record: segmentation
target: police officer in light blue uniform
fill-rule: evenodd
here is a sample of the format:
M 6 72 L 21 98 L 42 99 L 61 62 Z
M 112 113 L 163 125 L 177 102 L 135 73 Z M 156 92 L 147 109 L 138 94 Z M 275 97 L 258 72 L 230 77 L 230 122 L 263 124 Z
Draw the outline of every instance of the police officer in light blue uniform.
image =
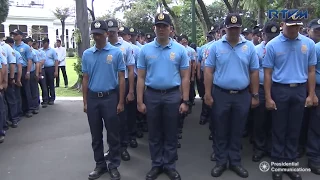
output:
M 154 41 L 143 46 L 141 50 L 137 65 L 138 71 L 137 94 L 137 105 L 140 112 L 145 113 L 148 122 L 149 138 L 149 147 L 152 163 L 152 168 L 146 175 L 146 180 L 155 180 L 163 171 L 172 180 L 180 180 L 181 178 L 179 174 L 176 170 L 175 162 L 177 157 L 177 136 L 178 129 L 179 113 L 187 113 L 189 104 L 189 82 L 190 78 L 189 71 L 189 59 L 185 48 L 169 37 L 172 30 L 170 15 L 161 13 L 155 17 L 155 31 L 157 36 Z M 183 101 L 181 102 L 181 92 Z
M 279 35 L 280 31 L 280 27 L 278 23 L 270 21 L 265 24 L 263 30 L 262 36 L 263 40 L 260 44 L 256 46 L 256 50 L 258 55 L 260 68 L 259 69 L 259 97 L 260 103 L 257 108 L 252 109 L 253 127 L 253 139 L 254 153 L 251 159 L 255 162 L 259 162 L 265 155 L 270 154 L 271 150 L 271 111 L 267 110 L 265 106 L 265 96 L 263 82 L 264 84 L 264 71 L 262 65 L 263 60 L 266 53 L 266 49 L 265 47 L 267 43 L 275 37 Z
M 219 177 L 226 169 L 229 161 L 229 168 L 242 178 L 247 178 L 249 175 L 247 171 L 241 164 L 241 145 L 242 135 L 250 107 L 250 103 L 254 107 L 258 105 L 259 101 L 258 97 L 259 81 L 259 61 L 253 44 L 247 40 L 240 36 L 242 20 L 239 14 L 235 13 L 229 13 L 225 19 L 225 23 L 227 30 L 227 34 L 217 41 L 212 44 L 209 49 L 209 54 L 205 62 L 205 102 L 208 106 L 212 106 L 212 121 L 214 129 L 214 139 L 215 143 L 213 146 L 216 156 L 217 164 L 212 170 L 210 174 L 214 177 Z
M 272 115 L 272 144 L 271 157 L 273 162 L 292 162 L 296 161 L 300 131 L 304 113 L 304 107 L 312 107 L 315 94 L 315 66 L 317 62 L 315 50 L 315 43 L 310 39 L 298 33 L 303 24 L 301 19 L 290 16 L 283 20 L 282 24 L 283 32 L 278 36 L 269 42 L 266 46 L 266 54 L 263 61 L 264 73 L 264 84 L 266 103 L 268 109 L 273 110 Z M 285 172 L 291 179 L 300 180 L 302 176 L 297 172 Z M 272 172 L 273 179 L 282 179 L 282 172 Z M 294 12 L 297 10 L 289 10 L 289 14 Z M 306 97 L 306 89 L 308 89 L 308 97 Z
M 316 74 L 316 87 L 315 94 L 316 92 L 315 98 L 313 103 L 314 107 L 310 108 L 309 114 L 310 112 L 309 122 L 307 130 L 301 129 L 304 130 L 300 133 L 307 131 L 307 138 L 304 139 L 306 146 L 307 153 L 308 159 L 308 165 L 311 170 L 314 174 L 320 175 L 320 140 L 319 142 L 320 136 L 320 120 L 319 122 L 320 116 L 320 107 L 318 101 L 320 100 L 318 100 L 320 96 L 320 20 L 319 18 L 311 21 L 310 22 L 308 26 L 308 30 L 309 38 L 311 38 L 316 44 L 315 46 L 317 59 Z
M 130 155 L 127 149 L 129 142 L 128 124 L 129 120 L 133 120 L 130 118 L 128 118 L 128 107 L 129 109 L 131 103 L 134 102 L 135 97 L 134 94 L 135 83 L 134 82 L 135 75 L 134 74 L 135 60 L 133 54 L 132 44 L 128 42 L 125 41 L 122 37 L 118 37 L 119 29 L 118 25 L 118 21 L 114 19 L 108 19 L 104 22 L 107 22 L 109 35 L 108 36 L 108 41 L 114 46 L 119 47 L 122 52 L 124 57 L 124 61 L 126 66 L 125 74 L 126 84 L 126 103 L 125 110 L 124 112 L 120 114 L 121 124 L 120 141 L 121 139 L 121 156 L 122 160 L 127 161 L 131 160 L 130 159 Z
M 49 47 L 49 39 L 47 38 L 42 39 L 43 47 L 41 50 L 43 50 L 46 54 L 46 59 L 44 65 L 45 74 L 46 82 L 48 89 L 48 105 L 53 105 L 56 97 L 55 94 L 55 89 L 54 80 L 58 75 L 58 66 L 59 62 L 57 53 L 54 49 L 54 48 Z M 44 101 L 43 104 L 45 103 Z
M 21 92 L 21 96 L 22 112 L 25 116 L 29 118 L 32 117 L 32 99 L 30 81 L 31 76 L 30 75 L 33 63 L 32 62 L 32 51 L 30 47 L 22 41 L 22 39 L 24 35 L 22 31 L 15 29 L 14 31 L 9 34 L 12 35 L 14 40 L 15 40 L 14 49 L 20 53 L 23 59 L 22 68 L 22 74 L 21 81 L 22 85 Z
M 124 64 L 123 55 L 120 49 L 113 46 L 106 40 L 107 36 L 107 24 L 103 21 L 95 21 L 91 23 L 91 33 L 95 42 L 95 46 L 88 49 L 83 53 L 82 60 L 83 84 L 83 94 L 84 110 L 87 114 L 92 138 L 92 146 L 94 153 L 94 157 L 96 164 L 96 168 L 89 175 L 89 180 L 97 179 L 109 169 L 111 179 L 120 180 L 120 174 L 117 169 L 120 165 L 120 121 L 117 114 L 123 111 L 124 107 L 125 82 L 124 77 L 125 66 Z M 108 168 L 104 156 L 103 132 L 103 126 L 105 126 L 107 130 L 107 140 L 109 147 L 109 161 Z
M 18 109 L 18 99 L 16 99 L 21 97 L 19 96 L 17 97 L 15 92 L 16 88 L 16 77 L 15 73 L 17 72 L 17 64 L 20 64 L 22 58 L 19 52 L 16 52 L 12 47 L 14 43 L 14 40 L 10 37 L 6 37 L 5 36 L 4 41 L 2 46 L 7 48 L 7 52 L 11 54 L 11 58 L 7 58 L 9 63 L 8 68 L 8 77 L 9 83 L 8 81 L 8 86 L 5 92 L 5 96 L 8 107 L 8 115 L 9 119 L 8 120 L 12 122 L 11 127 L 16 129 L 18 125 L 18 121 L 20 121 L 19 113 Z

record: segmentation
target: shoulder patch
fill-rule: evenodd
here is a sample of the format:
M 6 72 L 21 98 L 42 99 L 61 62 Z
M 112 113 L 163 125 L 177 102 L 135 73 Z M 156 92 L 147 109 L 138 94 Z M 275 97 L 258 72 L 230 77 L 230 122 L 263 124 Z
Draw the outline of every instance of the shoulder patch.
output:
M 15 52 L 13 51 L 12 50 L 12 55 L 15 56 Z

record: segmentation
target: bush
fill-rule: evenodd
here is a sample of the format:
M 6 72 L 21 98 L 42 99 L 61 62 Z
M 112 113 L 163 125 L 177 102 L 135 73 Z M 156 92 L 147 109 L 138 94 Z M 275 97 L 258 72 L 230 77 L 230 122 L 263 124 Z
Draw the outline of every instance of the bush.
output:
M 67 52 L 67 57 L 75 57 L 75 53 L 70 51 Z

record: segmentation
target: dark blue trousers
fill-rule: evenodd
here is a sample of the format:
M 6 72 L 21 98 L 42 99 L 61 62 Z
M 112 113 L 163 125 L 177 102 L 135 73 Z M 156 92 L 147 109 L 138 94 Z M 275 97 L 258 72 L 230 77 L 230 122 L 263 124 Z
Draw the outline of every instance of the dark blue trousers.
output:
M 270 153 L 271 151 L 271 117 L 272 119 L 271 111 L 267 110 L 265 104 L 266 103 L 265 98 L 264 86 L 260 84 L 259 91 L 259 102 L 260 102 L 259 106 L 253 109 L 252 108 L 253 122 L 253 135 L 254 151 L 261 151 L 265 153 Z
M 311 108 L 310 113 L 310 118 L 308 132 L 307 150 L 307 154 L 309 161 L 309 163 L 311 163 L 317 166 L 320 166 L 320 107 L 319 105 L 316 107 Z M 316 94 L 319 99 L 320 97 L 320 88 L 319 84 L 316 88 Z
M 42 93 L 42 101 L 43 103 L 47 103 L 49 102 L 48 93 L 48 87 L 46 81 L 46 77 L 45 68 L 43 68 L 41 74 L 42 72 L 42 77 L 43 78 L 39 79 L 39 83 Z
M 54 78 L 56 77 L 54 77 L 55 67 L 53 66 L 51 67 L 46 67 L 44 68 L 45 70 L 46 83 L 48 91 L 48 94 L 49 102 L 54 102 L 56 97 L 55 92 Z
M 304 112 L 306 97 L 306 84 L 301 84 L 292 88 L 288 85 L 273 83 L 272 88 L 272 97 L 276 105 L 277 109 L 272 111 L 272 144 L 271 157 L 274 162 L 292 162 L 296 159 L 300 133 Z
M 137 108 L 136 89 L 136 85 L 137 79 L 135 79 L 134 95 L 135 97 L 134 101 L 128 103 L 127 106 L 127 113 L 128 135 L 128 139 L 130 140 L 134 140 L 136 139 L 137 127 Z M 128 88 L 130 87 L 128 86 L 127 86 Z M 129 89 L 128 90 L 129 92 Z
M 213 107 L 212 109 L 213 113 L 212 120 L 214 128 L 214 139 L 213 149 L 216 155 L 217 165 L 224 165 L 228 163 L 228 160 L 231 165 L 241 165 L 241 144 L 242 136 L 248 114 L 250 108 L 251 100 L 251 96 L 247 88 L 236 93 L 225 90 L 215 85 L 212 91 L 212 96 L 214 100 Z
M 32 101 L 30 109 L 32 110 L 36 110 L 39 109 L 39 92 L 38 83 L 36 79 L 35 72 L 36 71 L 34 71 L 30 73 L 30 83 L 31 97 L 31 101 Z
M 96 92 L 89 91 L 87 101 L 87 115 L 91 133 L 92 139 L 92 146 L 94 153 L 94 158 L 96 163 L 96 167 L 101 167 L 103 168 L 107 166 L 104 157 L 103 134 L 103 126 L 105 126 L 107 133 L 107 142 L 109 146 L 109 162 L 110 160 L 109 168 L 112 169 L 116 168 L 120 166 L 120 137 L 119 133 L 120 129 L 120 121 L 116 111 L 118 102 L 118 94 L 116 90 L 112 90 L 114 91 L 100 93 Z M 101 93 L 103 95 L 101 98 Z
M 8 109 L 8 117 L 11 122 L 16 123 L 20 120 L 19 111 L 19 103 L 17 98 L 19 98 L 20 97 L 16 97 L 16 92 L 15 92 L 17 89 L 15 84 L 9 84 L 5 92 L 5 98 L 7 103 Z M 19 92 L 19 89 L 18 90 Z
M 151 156 L 152 163 L 152 167 L 163 167 L 167 169 L 175 169 L 175 163 L 177 155 L 177 144 L 178 140 L 177 138 L 179 115 L 179 110 L 181 99 L 181 95 L 178 87 L 173 90 L 165 92 L 161 92 L 148 88 L 146 90 L 144 94 L 144 102 L 147 108 L 147 112 L 146 114 L 148 122 L 149 136 L 149 148 Z
M 21 92 L 22 109 L 23 113 L 31 112 L 32 110 L 32 105 L 33 107 L 32 101 L 33 103 L 32 99 L 31 88 L 30 81 L 32 77 L 30 72 L 30 79 L 25 79 L 26 71 L 27 73 L 27 68 L 25 67 L 22 68 L 22 72 L 21 83 L 22 83 Z
M 2 92 L 0 92 L 0 136 L 4 136 L 5 134 L 4 130 L 3 129 L 4 125 L 6 122 L 6 113 L 4 103 L 4 99 L 3 95 L 4 96 Z

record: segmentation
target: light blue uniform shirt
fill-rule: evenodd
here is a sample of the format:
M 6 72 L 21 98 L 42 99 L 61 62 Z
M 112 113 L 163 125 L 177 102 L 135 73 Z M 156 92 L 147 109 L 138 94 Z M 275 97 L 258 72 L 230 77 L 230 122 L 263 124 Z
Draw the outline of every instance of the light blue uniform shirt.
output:
M 0 45 L 0 56 L 1 64 L 7 65 L 5 64 L 7 64 L 7 60 L 6 55 L 2 47 Z
M 202 50 L 201 54 L 202 53 L 201 68 L 202 72 L 203 71 L 205 66 L 205 62 L 209 54 L 209 50 L 211 46 L 215 41 L 212 41 L 208 43 L 203 46 Z
M 0 70 L 2 68 L 2 64 L 0 62 Z
M 28 45 L 24 43 L 22 41 L 20 45 L 16 45 L 15 43 L 14 48 L 14 49 L 20 53 L 23 59 L 22 67 L 27 67 L 28 63 L 28 60 L 32 60 L 32 51 L 29 45 Z
M 186 48 L 188 56 L 190 60 L 191 61 L 195 61 L 196 59 L 196 53 L 194 49 L 189 46 L 184 47 Z
M 46 59 L 46 55 L 45 51 L 41 50 L 43 49 L 38 49 L 38 58 L 39 62 L 43 60 L 45 61 Z M 44 64 L 43 63 L 42 68 L 44 68 Z
M 180 70 L 184 70 L 189 68 L 189 58 L 187 54 L 186 48 L 174 41 L 170 38 L 169 44 L 163 47 L 158 43 L 156 39 L 152 42 L 145 45 L 141 48 L 140 54 L 137 65 L 137 68 L 146 70 L 146 76 L 145 85 L 155 89 L 164 90 L 172 88 L 181 85 L 181 81 Z
M 266 46 L 264 41 L 263 40 L 260 44 L 255 46 L 256 50 L 259 60 L 259 84 L 262 85 L 264 84 L 264 70 L 262 66 L 262 64 L 264 57 L 266 53 L 266 51 L 265 46 Z
M 16 63 L 15 72 L 16 74 L 18 71 L 18 65 L 23 63 L 23 59 L 21 55 L 18 51 L 14 50 L 15 52 Z
M 1 42 L 1 48 L 3 49 L 4 55 L 5 56 L 7 61 L 6 64 L 15 64 L 16 62 L 16 60 L 14 50 L 11 46 L 3 42 Z
M 198 53 L 197 60 L 197 64 L 198 62 L 201 63 L 202 59 L 202 54 L 203 56 L 202 52 L 202 48 L 203 50 L 204 45 L 202 46 L 197 48 Z
M 35 64 L 39 62 L 37 51 L 38 50 L 36 50 L 31 47 L 32 51 L 32 57 L 33 55 L 32 59 L 33 63 L 32 65 L 31 72 L 35 71 L 35 66 L 36 68 Z
M 140 52 L 140 48 L 136 45 L 132 44 L 133 52 L 133 53 L 135 64 L 134 72 L 137 76 L 137 63 L 139 56 Z
M 315 43 L 310 39 L 300 34 L 298 36 L 295 40 L 290 40 L 281 33 L 269 42 L 266 46 L 266 56 L 264 57 L 263 66 L 265 68 L 269 68 L 273 69 L 272 80 L 274 82 L 283 84 L 300 83 L 305 83 L 308 78 L 308 67 L 316 65 L 317 61 L 316 53 L 315 48 Z
M 319 85 L 320 85 L 320 42 L 318 42 L 315 46 L 316 53 L 317 59 L 316 74 L 316 84 Z
M 125 63 L 125 65 L 128 66 L 135 65 L 134 55 L 133 57 L 134 52 L 132 46 L 132 44 L 125 41 L 120 37 L 119 37 L 118 41 L 114 46 L 118 47 L 122 51 Z M 125 72 L 125 78 L 128 78 L 128 68 L 126 67 Z
M 143 48 L 141 47 L 144 45 L 140 44 L 137 40 L 135 45 L 139 47 L 139 48 Z
M 208 57 L 205 62 L 205 66 L 208 67 L 215 68 L 213 84 L 214 84 L 224 89 L 231 90 L 242 90 L 248 87 L 250 83 L 250 71 L 259 70 L 259 62 L 255 47 L 252 43 L 248 41 L 244 38 L 240 36 L 240 42 L 234 47 L 231 46 L 226 39 L 226 34 L 221 39 L 217 41 L 210 46 L 209 53 Z
M 88 74 L 89 78 L 88 87 L 91 91 L 96 92 L 105 92 L 111 90 L 116 89 L 118 85 L 118 71 L 125 71 L 125 66 L 124 61 L 123 54 L 119 48 L 113 46 L 108 42 L 104 48 L 100 50 L 94 46 L 84 51 L 82 58 L 82 72 Z
M 58 60 L 57 52 L 53 49 L 55 48 L 48 47 L 50 48 L 46 49 L 41 48 L 41 50 L 45 52 L 46 56 L 44 57 L 46 57 L 44 65 L 44 67 L 51 67 L 55 66 L 55 61 L 59 61 Z

